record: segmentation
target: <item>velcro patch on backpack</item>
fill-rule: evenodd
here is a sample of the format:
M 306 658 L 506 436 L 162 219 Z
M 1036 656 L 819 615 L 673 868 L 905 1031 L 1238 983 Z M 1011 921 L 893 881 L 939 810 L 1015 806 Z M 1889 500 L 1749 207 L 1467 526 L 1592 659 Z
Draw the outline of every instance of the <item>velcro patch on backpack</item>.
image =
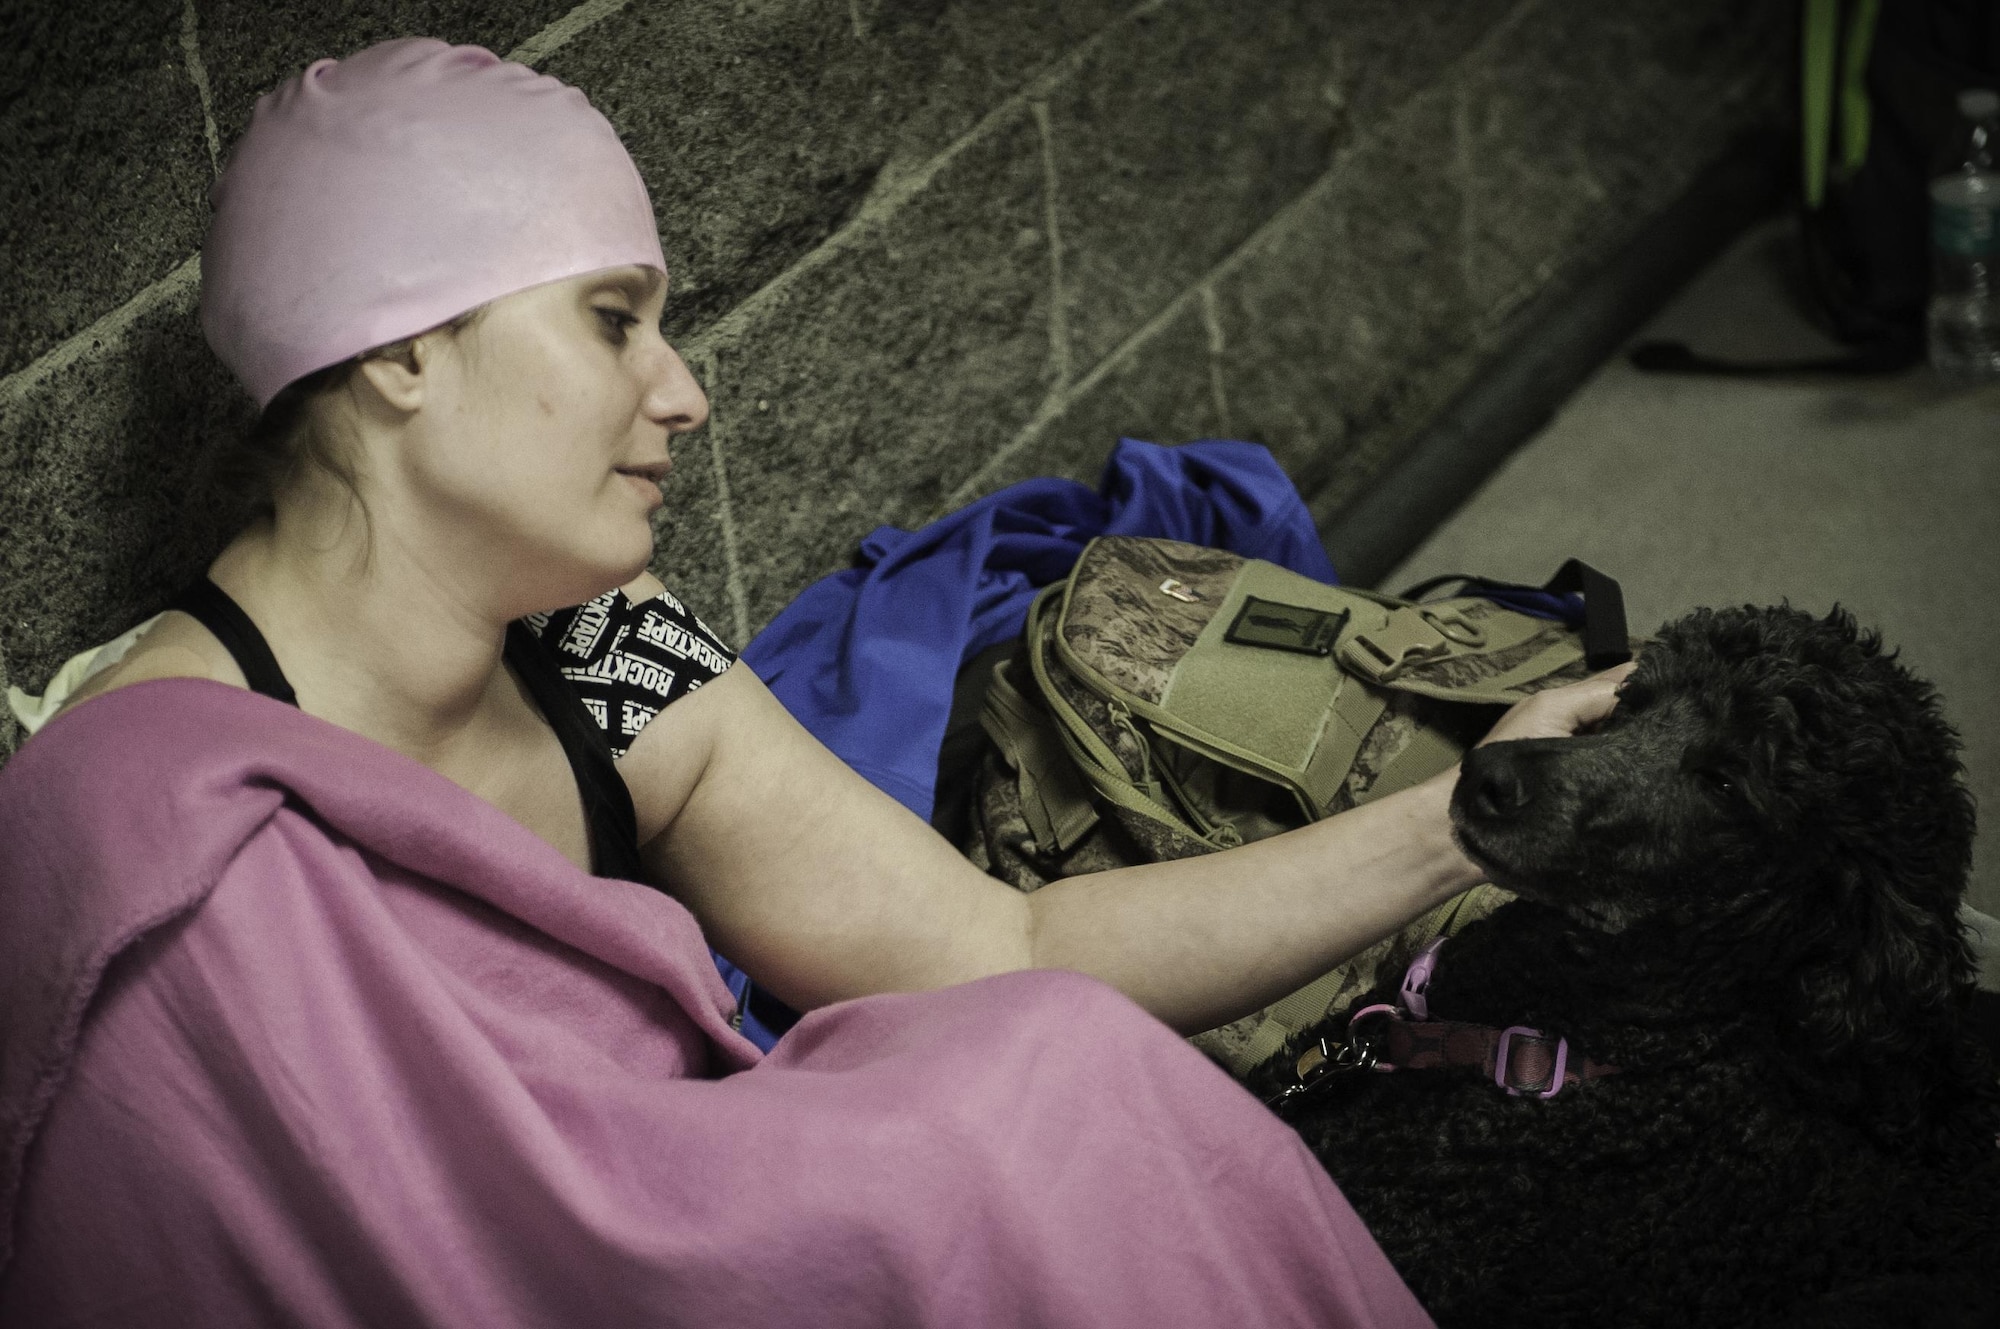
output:
M 1332 612 L 1247 596 L 1225 635 L 1226 642 L 1321 656 L 1331 655 L 1349 616 L 1349 611 Z

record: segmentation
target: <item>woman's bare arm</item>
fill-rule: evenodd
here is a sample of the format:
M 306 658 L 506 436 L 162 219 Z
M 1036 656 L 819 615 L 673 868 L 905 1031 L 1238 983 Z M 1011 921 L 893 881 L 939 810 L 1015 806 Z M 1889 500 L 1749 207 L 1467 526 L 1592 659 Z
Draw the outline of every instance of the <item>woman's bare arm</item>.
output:
M 925 989 L 1030 966 L 1072 968 L 1102 978 L 1184 1032 L 1214 1027 L 1276 999 L 1478 880 L 1477 871 L 1452 845 L 1446 820 L 1449 775 L 1294 832 L 1227 852 L 1067 879 L 1027 896 L 980 873 L 929 827 L 850 770 L 797 723 L 746 668 L 737 667 L 656 717 L 621 764 L 636 799 L 647 867 L 698 915 L 714 944 L 784 1000 L 803 1009 L 876 991 Z M 1570 730 L 1609 709 L 1609 684 L 1593 681 L 1584 691 L 1537 704 L 1536 727 Z

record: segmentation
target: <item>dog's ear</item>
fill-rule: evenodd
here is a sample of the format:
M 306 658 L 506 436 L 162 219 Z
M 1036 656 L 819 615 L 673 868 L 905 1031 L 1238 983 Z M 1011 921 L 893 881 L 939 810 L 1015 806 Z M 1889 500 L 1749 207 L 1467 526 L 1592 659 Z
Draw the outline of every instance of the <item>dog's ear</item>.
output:
M 1926 897 L 1936 893 L 1932 883 L 1895 880 L 1909 874 L 1901 864 L 1850 861 L 1835 870 L 1845 879 L 1811 895 L 1825 916 L 1799 922 L 1810 944 L 1796 972 L 1795 1027 L 1821 1061 L 1857 1057 L 1892 1060 L 1920 1050 L 1938 1027 L 1956 1023 L 1950 1011 L 1973 976 L 1974 960 L 1954 913 L 1943 913 Z
M 1859 631 L 1850 616 L 1837 608 L 1824 619 L 1785 615 L 1791 665 L 1773 680 L 1790 713 L 1764 716 L 1788 755 L 1776 759 L 1786 788 L 1808 791 L 1788 867 L 1793 985 L 1789 1025 L 1815 1059 L 1874 1067 L 1875 1074 L 1840 1078 L 1869 1085 L 1870 1117 L 1893 1133 L 1923 1116 L 1922 1085 L 1939 1077 L 1911 1074 L 1913 1063 L 1941 1064 L 1962 1029 L 1960 1013 L 1975 967 L 1957 915 L 1970 867 L 1975 812 L 1962 778 L 1958 741 L 1932 688 L 1902 667 L 1875 634 Z
M 1978 1087 L 1966 1082 L 1964 1009 L 1973 985 L 1974 959 L 1954 915 L 1917 902 L 1922 893 L 1884 885 L 1885 866 L 1855 864 L 1838 890 L 1821 896 L 1827 915 L 1798 923 L 1808 953 L 1793 971 L 1783 1021 L 1824 1074 L 1814 1076 L 1808 1092 L 1836 1099 L 1880 1139 L 1891 1140 L 1921 1134 L 1940 1108 Z

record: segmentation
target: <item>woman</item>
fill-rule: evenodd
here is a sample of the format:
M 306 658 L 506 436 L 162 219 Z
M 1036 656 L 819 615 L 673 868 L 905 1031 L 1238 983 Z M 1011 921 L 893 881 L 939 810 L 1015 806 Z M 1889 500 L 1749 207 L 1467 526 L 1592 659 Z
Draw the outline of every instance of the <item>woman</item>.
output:
M 220 184 L 203 263 L 203 329 L 264 410 L 272 509 L 223 550 L 209 575 L 0 772 L 0 923 L 13 965 L 0 1085 L 0 1189 L 13 1229 L 0 1257 L 0 1322 L 405 1323 L 1424 1323 L 1421 1313 L 1326 1178 L 1286 1132 L 1168 1031 L 1212 1028 L 1271 1001 L 1479 879 L 1448 837 L 1446 778 L 1233 853 L 1073 879 L 1025 896 L 989 879 L 825 751 L 645 573 L 671 436 L 703 424 L 704 395 L 657 329 L 668 286 L 649 200 L 615 133 L 574 89 L 478 50 L 411 38 L 315 65 L 262 101 Z M 558 680 L 558 652 L 672 640 L 654 704 L 591 717 Z M 703 936 L 809 1018 L 764 1062 L 732 1030 Z M 1495 736 L 1566 734 L 1610 709 L 1603 678 L 1516 708 Z M 594 719 L 624 747 L 613 770 L 583 733 Z M 523 625 L 588 600 L 539 641 Z

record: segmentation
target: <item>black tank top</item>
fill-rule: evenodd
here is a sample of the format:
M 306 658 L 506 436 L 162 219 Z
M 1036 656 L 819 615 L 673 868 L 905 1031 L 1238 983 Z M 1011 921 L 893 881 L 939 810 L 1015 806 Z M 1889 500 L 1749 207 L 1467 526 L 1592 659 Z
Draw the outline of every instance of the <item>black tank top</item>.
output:
M 577 783 L 587 821 L 592 869 L 595 874 L 646 883 L 639 854 L 634 807 L 607 740 L 541 639 L 518 621 L 508 625 L 503 656 L 559 740 Z M 253 691 L 296 707 L 297 698 L 260 630 L 236 602 L 206 577 L 189 587 L 167 607 L 196 617 L 231 653 Z

